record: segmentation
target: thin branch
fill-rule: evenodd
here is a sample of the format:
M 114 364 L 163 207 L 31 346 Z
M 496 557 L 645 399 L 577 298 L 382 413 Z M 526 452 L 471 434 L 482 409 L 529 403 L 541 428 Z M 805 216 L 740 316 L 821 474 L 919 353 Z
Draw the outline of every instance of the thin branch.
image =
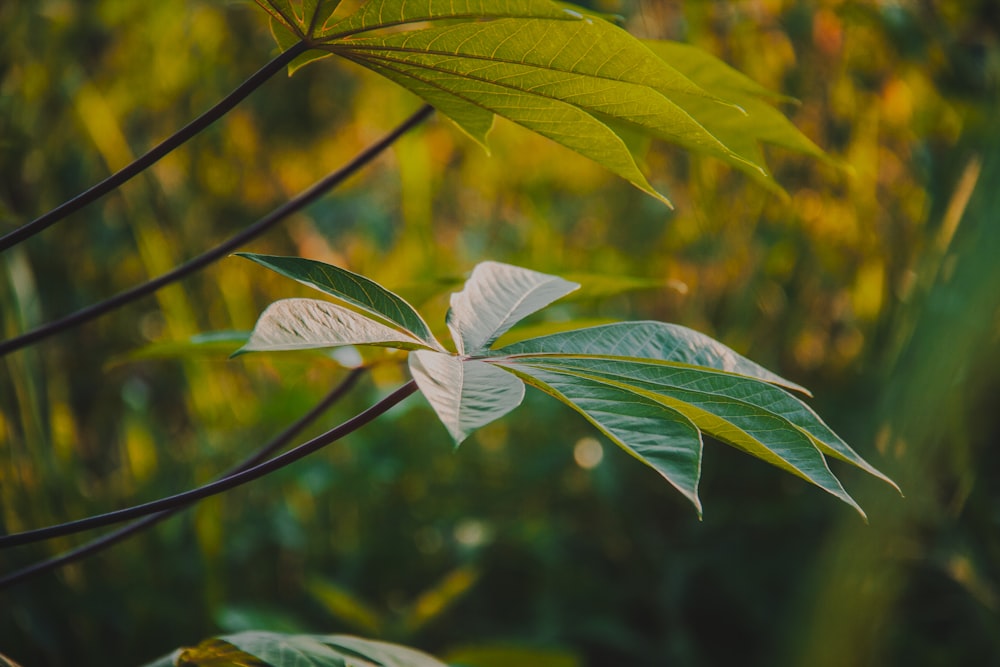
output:
M 369 408 L 329 431 L 285 453 L 240 472 L 189 491 L 124 509 L 75 521 L 0 537 L 0 548 L 14 547 L 117 523 L 150 514 L 185 506 L 195 501 L 223 492 L 259 478 L 294 462 L 347 435 L 373 420 L 418 390 L 415 381 L 411 380 Z
M 60 555 L 31 565 L 11 573 L 0 578 L 0 590 L 95 554 L 174 515 L 190 505 L 179 506 L 146 516 L 134 522 Z M 356 383 L 366 369 L 361 366 L 350 371 L 346 377 L 313 408 L 259 450 L 239 464 L 223 474 L 220 478 L 226 478 L 257 465 L 282 448 L 293 438 L 347 393 Z
M 34 330 L 0 343 L 0 356 L 4 355 L 96 318 L 181 279 L 199 270 L 232 252 L 270 228 L 288 216 L 300 210 L 360 170 L 405 133 L 429 117 L 433 111 L 433 107 L 425 105 L 389 133 L 360 153 L 347 164 L 324 178 L 249 227 L 221 244 L 155 279 L 134 287 L 106 300 L 80 310 L 70 315 L 41 326 Z
M 129 164 L 88 189 L 39 217 L 0 237 L 0 253 L 5 250 L 31 237 L 117 188 L 152 165 L 219 119 L 275 74 L 280 71 L 299 55 L 311 48 L 304 42 L 299 42 L 269 62 L 223 99 L 172 135 Z

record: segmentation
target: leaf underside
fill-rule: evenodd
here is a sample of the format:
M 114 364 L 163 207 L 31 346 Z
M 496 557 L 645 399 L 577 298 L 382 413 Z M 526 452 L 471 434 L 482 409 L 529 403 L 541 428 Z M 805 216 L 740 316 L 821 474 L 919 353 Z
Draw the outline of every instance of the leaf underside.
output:
M 298 635 L 255 631 L 207 639 L 197 646 L 181 651 L 172 662 L 157 661 L 154 665 L 175 664 L 181 667 L 228 667 L 232 666 L 255 667 L 447 667 L 444 663 L 428 655 L 407 647 L 342 635 Z
M 522 319 L 579 288 L 578 284 L 553 276 L 497 262 L 483 262 L 476 266 L 462 291 L 452 294 L 447 322 L 460 354 L 473 355 L 482 353 L 501 335 Z
M 336 266 L 303 258 L 237 253 L 237 255 L 258 263 L 280 274 L 346 302 L 424 342 L 428 347 L 443 350 L 418 312 L 402 298 L 369 279 Z
M 323 301 L 299 298 L 280 300 L 270 305 L 259 318 L 249 339 L 237 354 L 262 351 L 281 351 L 323 348 L 350 345 L 370 345 L 410 349 L 430 348 L 427 344 L 410 335 L 387 326 L 341 306 Z
M 525 391 L 524 384 L 514 376 L 488 363 L 474 360 L 463 360 L 454 355 L 430 351 L 417 351 L 410 354 L 409 361 L 410 370 L 419 388 L 451 435 L 457 446 L 475 430 L 502 417 L 521 404 Z

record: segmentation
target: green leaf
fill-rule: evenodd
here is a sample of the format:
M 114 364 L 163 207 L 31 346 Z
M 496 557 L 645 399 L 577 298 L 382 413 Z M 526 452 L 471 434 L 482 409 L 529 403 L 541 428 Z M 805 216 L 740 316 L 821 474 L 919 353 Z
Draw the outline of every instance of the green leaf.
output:
M 572 8 L 543 0 L 434 0 L 369 0 L 359 10 L 319 33 L 317 37 L 328 42 L 357 34 L 396 26 L 442 20 L 491 20 L 503 18 L 539 18 L 555 20 L 579 20 L 583 16 Z
M 462 291 L 452 294 L 447 322 L 460 354 L 475 355 L 482 353 L 501 335 L 522 319 L 577 289 L 579 285 L 554 276 L 496 262 L 484 262 L 477 264 Z
M 475 430 L 507 414 L 521 403 L 524 393 L 524 384 L 512 375 L 482 361 L 463 359 L 453 355 L 430 351 L 417 351 L 410 354 L 409 359 L 410 370 L 419 387 L 453 438 L 457 446 Z
M 259 351 L 301 350 L 349 345 L 372 345 L 406 349 L 430 348 L 428 344 L 408 334 L 389 327 L 341 306 L 323 301 L 302 298 L 280 300 L 270 305 L 260 317 L 248 341 L 236 354 Z
M 630 382 L 645 382 L 658 386 L 665 385 L 710 394 L 718 399 L 745 402 L 787 422 L 809 436 L 822 453 L 857 467 L 887 483 L 898 491 L 898 487 L 890 478 L 866 461 L 835 433 L 807 404 L 780 388 L 769 383 L 742 376 L 662 362 L 588 359 L 575 359 L 571 357 L 558 357 L 555 363 L 568 367 L 578 366 L 583 370 L 628 378 Z
M 428 347 L 440 350 L 444 349 L 431 333 L 430 329 L 418 312 L 402 298 L 367 278 L 341 268 L 318 261 L 294 257 L 272 256 L 247 253 L 237 253 L 280 274 L 346 302 L 422 341 Z
M 573 375 L 555 372 L 520 360 L 510 360 L 497 363 L 530 384 L 555 397 L 583 415 L 617 445 L 657 471 L 672 485 L 692 502 L 701 517 L 702 510 L 697 489 L 700 476 L 703 445 L 698 428 L 681 412 L 658 401 L 614 385 Z
M 451 106 L 458 99 L 507 118 L 591 158 L 653 196 L 659 196 L 642 175 L 628 147 L 604 119 L 626 121 L 658 136 L 698 151 L 709 153 L 735 164 L 745 160 L 726 147 L 677 104 L 675 96 L 699 97 L 725 107 L 651 52 L 640 41 L 606 21 L 587 19 L 579 21 L 557 21 L 541 19 L 508 19 L 441 26 L 374 37 L 354 38 L 330 43 L 321 47 L 382 72 L 395 71 L 393 79 L 434 104 L 428 92 L 430 86 L 446 93 Z M 482 137 L 481 129 L 465 128 L 473 136 Z M 464 119 L 452 117 L 460 126 Z M 450 108 L 440 109 L 448 116 Z
M 808 430 L 797 425 L 782 412 L 785 408 L 799 421 L 827 438 L 833 434 L 816 418 L 809 420 L 807 409 L 788 394 L 757 380 L 663 363 L 601 358 L 529 357 L 522 360 L 526 364 L 553 372 L 570 374 L 590 382 L 605 382 L 664 403 L 685 415 L 703 432 L 812 483 L 853 507 L 864 517 L 863 512 L 829 469 L 819 447 L 821 441 Z M 775 405 L 769 392 L 781 392 L 787 400 Z M 761 401 L 756 394 L 763 389 L 765 396 Z
M 299 38 L 311 38 L 329 29 L 328 23 L 341 0 L 256 0 L 257 4 L 270 14 L 273 20 L 285 27 Z
M 525 340 L 490 352 L 490 356 L 509 356 L 543 354 L 589 355 L 654 359 L 678 362 L 695 366 L 705 367 L 755 378 L 811 395 L 807 389 L 782 378 L 738 354 L 726 346 L 703 334 L 679 325 L 653 321 L 640 321 L 604 325 Z
M 744 164 L 734 164 L 763 183 L 777 190 L 782 189 L 768 174 L 748 165 L 767 167 L 759 146 L 762 142 L 779 146 L 830 162 L 831 158 L 789 121 L 783 114 L 768 103 L 767 99 L 786 99 L 768 90 L 707 52 L 690 45 L 668 41 L 648 40 L 643 43 L 655 54 L 684 74 L 697 84 L 717 97 L 737 105 L 739 109 L 716 104 L 694 96 L 683 102 L 685 109 L 716 137 L 745 160 Z

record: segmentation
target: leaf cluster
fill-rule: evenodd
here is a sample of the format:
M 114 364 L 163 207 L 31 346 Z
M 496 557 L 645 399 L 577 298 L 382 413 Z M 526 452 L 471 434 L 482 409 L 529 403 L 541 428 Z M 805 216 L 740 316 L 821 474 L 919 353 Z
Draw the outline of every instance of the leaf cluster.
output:
M 340 268 L 303 258 L 243 254 L 247 258 L 338 299 L 343 305 L 312 299 L 282 299 L 264 310 L 242 352 L 313 349 L 347 345 L 377 345 L 409 351 L 410 373 L 457 445 L 478 429 L 506 415 L 521 404 L 527 384 L 549 394 L 580 413 L 614 443 L 658 472 L 702 513 L 698 490 L 705 434 L 814 484 L 864 514 L 829 468 L 825 457 L 836 458 L 894 484 L 847 445 L 793 392 L 809 394 L 803 388 L 772 373 L 711 338 L 683 326 L 652 321 L 609 324 L 556 333 L 494 348 L 495 341 L 513 325 L 580 287 L 555 276 L 496 262 L 477 264 L 462 290 L 451 295 L 447 321 L 456 352 L 449 351 L 436 339 L 416 310 L 400 297 L 374 282 Z

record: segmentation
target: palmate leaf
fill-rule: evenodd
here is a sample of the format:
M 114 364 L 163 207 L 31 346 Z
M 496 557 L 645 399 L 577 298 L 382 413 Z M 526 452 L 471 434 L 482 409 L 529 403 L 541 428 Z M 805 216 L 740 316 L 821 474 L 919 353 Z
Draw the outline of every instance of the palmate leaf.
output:
M 756 141 L 777 138 L 808 152 L 819 150 L 790 126 L 778 112 L 747 91 L 758 92 L 718 61 L 701 59 L 685 69 L 687 54 L 640 41 L 606 21 L 546 0 L 465 1 L 433 0 L 369 0 L 353 13 L 338 19 L 317 14 L 311 33 L 305 26 L 306 7 L 274 33 L 283 49 L 302 39 L 313 49 L 309 54 L 334 54 L 352 60 L 404 86 L 427 101 L 485 147 L 496 114 L 551 139 L 595 161 L 651 195 L 670 203 L 648 183 L 622 133 L 627 126 L 726 161 L 779 190 L 767 171 Z M 741 131 L 758 121 L 770 128 L 754 134 Z M 275 22 L 287 14 L 266 3 Z M 755 105 L 750 121 L 742 104 Z M 728 95 L 716 93 L 715 85 Z
M 808 393 L 805 389 L 761 367 L 713 339 L 682 326 L 650 321 L 601 325 L 532 338 L 491 350 L 496 339 L 519 321 L 579 287 L 555 276 L 495 262 L 477 264 L 461 292 L 453 294 L 447 321 L 459 353 L 451 354 L 411 334 L 334 304 L 306 299 L 290 299 L 272 304 L 261 317 L 243 351 L 290 349 L 344 345 L 380 345 L 410 350 L 409 364 L 413 377 L 457 445 L 477 429 L 509 413 L 522 402 L 525 382 L 559 399 L 583 415 L 616 444 L 657 471 L 691 501 L 701 515 L 698 493 L 704 433 L 814 484 L 863 513 L 830 470 L 824 456 L 832 456 L 896 486 L 839 438 L 809 407 L 784 389 Z M 286 263 L 283 258 L 268 258 L 266 266 L 310 268 L 307 282 L 329 284 L 328 276 L 343 277 L 339 268 Z M 365 283 L 368 294 L 379 294 L 408 314 L 413 309 L 402 299 L 374 283 Z M 334 290 L 341 298 L 359 283 L 352 280 Z M 301 280 L 300 270 L 285 273 Z
M 194 648 L 183 649 L 146 667 L 173 665 L 177 667 L 229 667 L 233 666 L 256 667 L 447 667 L 444 663 L 426 654 L 403 646 L 343 635 L 299 635 L 253 631 L 207 639 Z

